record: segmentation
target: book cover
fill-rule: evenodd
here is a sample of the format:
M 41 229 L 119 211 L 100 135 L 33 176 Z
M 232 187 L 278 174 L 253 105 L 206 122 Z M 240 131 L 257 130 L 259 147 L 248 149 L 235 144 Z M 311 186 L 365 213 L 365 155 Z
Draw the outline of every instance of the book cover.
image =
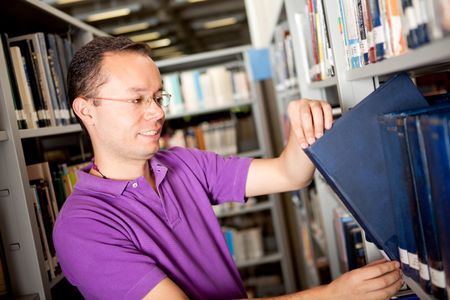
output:
M 436 285 L 444 289 L 450 287 L 450 228 L 449 224 L 450 208 L 450 183 L 448 179 L 450 176 L 450 140 L 449 119 L 450 113 L 445 115 L 427 115 L 421 116 L 420 121 L 423 133 L 426 157 L 428 162 L 432 200 L 438 229 L 438 233 L 443 262 L 443 266 L 444 272 L 432 274 L 435 278 Z
M 379 248 L 383 249 L 389 258 L 398 260 L 398 237 L 395 231 L 394 216 L 389 203 L 389 187 L 384 160 L 381 137 L 377 119 L 378 115 L 390 112 L 423 107 L 429 105 L 406 74 L 395 75 L 335 122 L 334 126 L 305 151 L 331 187 L 337 194 L 361 226 Z
M 413 175 L 413 182 L 415 193 L 415 199 L 417 204 L 421 230 L 425 246 L 428 264 L 430 272 L 431 288 L 431 293 L 439 299 L 443 298 L 445 291 L 439 284 L 433 274 L 438 274 L 443 271 L 442 255 L 439 246 L 439 238 L 434 209 L 432 202 L 431 193 L 430 180 L 428 172 L 428 164 L 425 152 L 423 136 L 419 120 L 419 116 L 408 116 L 406 119 L 406 131 L 410 162 Z
M 11 86 L 11 90 L 17 123 L 18 129 L 27 129 L 32 124 L 29 124 L 30 120 L 26 118 L 26 116 L 21 99 L 20 91 L 18 85 L 19 85 L 13 66 L 12 56 L 9 50 L 10 50 L 7 34 L 4 33 L 0 34 L 1 39 L 0 44 L 0 48 L 2 48 L 8 73 L 10 86 Z

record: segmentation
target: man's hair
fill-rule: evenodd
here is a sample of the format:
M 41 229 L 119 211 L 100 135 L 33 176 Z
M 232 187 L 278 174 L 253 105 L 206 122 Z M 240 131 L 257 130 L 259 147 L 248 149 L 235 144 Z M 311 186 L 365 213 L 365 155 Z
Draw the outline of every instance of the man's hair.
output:
M 102 63 L 105 53 L 118 53 L 131 52 L 141 54 L 150 57 L 151 51 L 150 47 L 146 44 L 142 43 L 136 43 L 125 37 L 97 37 L 79 49 L 75 54 L 69 66 L 67 75 L 68 95 L 71 108 L 75 98 L 80 96 L 91 97 L 95 96 L 98 87 L 104 83 L 106 79 L 104 74 L 101 73 Z

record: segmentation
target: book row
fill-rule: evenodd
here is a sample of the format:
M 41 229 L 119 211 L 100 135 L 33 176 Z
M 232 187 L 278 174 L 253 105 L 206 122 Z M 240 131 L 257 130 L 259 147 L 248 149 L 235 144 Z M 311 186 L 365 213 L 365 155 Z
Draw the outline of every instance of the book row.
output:
M 319 81 L 327 79 L 334 76 L 334 64 L 333 55 L 329 38 L 328 29 L 324 7 L 324 4 L 322 0 L 308 0 L 303 12 L 295 14 L 295 22 L 298 29 L 299 37 L 303 44 L 302 54 L 307 67 L 307 78 L 311 81 Z
M 438 299 L 448 299 L 446 295 L 450 282 L 450 236 L 448 218 L 450 211 L 450 190 L 448 179 L 450 175 L 449 105 L 447 94 L 443 95 L 441 104 L 433 96 L 433 105 L 430 105 L 407 75 L 403 73 L 392 77 L 335 122 L 332 129 L 305 151 L 364 231 L 367 240 L 374 243 L 389 259 L 401 261 L 404 274 L 417 281 L 426 293 L 430 293 Z M 331 154 L 328 149 L 335 149 Z M 341 154 L 336 159 L 336 153 Z
M 277 91 L 282 91 L 289 88 L 297 86 L 297 73 L 294 61 L 293 38 L 289 30 L 287 23 L 282 23 L 275 28 L 274 36 L 274 40 L 270 47 L 270 52 L 275 86 Z
M 335 208 L 333 211 L 333 219 L 340 266 L 341 273 L 344 273 L 349 271 L 366 265 L 366 256 L 363 237 L 361 228 L 350 214 L 348 214 L 343 208 Z
M 225 237 L 226 242 L 230 252 L 236 262 L 242 262 L 250 260 L 257 259 L 263 257 L 264 253 L 262 231 L 260 227 L 249 228 L 245 229 L 238 230 L 234 228 L 228 227 L 222 227 L 222 231 Z
M 54 34 L 39 32 L 20 36 L 8 38 L 6 34 L 2 34 L 2 44 L 6 60 L 18 126 L 19 129 L 34 128 L 65 125 L 77 122 L 71 110 L 67 95 L 66 75 L 68 66 L 73 54 L 73 46 L 70 41 Z
M 52 231 L 58 214 L 66 198 L 71 193 L 76 181 L 76 171 L 86 164 L 84 164 L 68 167 L 65 164 L 57 166 L 58 171 L 51 172 L 47 161 L 27 166 L 27 171 L 32 194 L 33 204 L 37 222 L 41 243 L 45 266 L 50 281 L 55 278 L 61 271 L 56 255 L 52 237 Z
M 389 177 L 390 197 L 397 231 L 399 255 L 404 273 L 419 283 L 423 290 L 439 299 L 446 299 L 446 289 L 450 289 L 450 233 L 448 219 L 450 212 L 450 185 L 448 181 L 450 173 L 450 105 L 446 103 L 415 110 L 386 114 L 379 117 L 384 149 L 386 165 Z
M 450 3 L 446 0 L 358 0 L 339 0 L 339 26 L 346 50 L 347 60 L 347 69 L 360 68 L 364 65 L 375 63 L 386 58 L 403 54 L 409 49 L 413 49 L 441 38 L 450 31 L 450 26 L 443 16 L 450 12 Z
M 160 141 L 160 145 L 162 149 L 169 148 L 177 146 L 182 147 L 199 148 L 197 149 L 212 151 L 222 155 L 234 155 L 238 153 L 236 120 L 231 120 L 208 122 L 204 122 L 197 126 L 193 126 L 183 129 L 177 129 L 169 133 L 169 132 L 164 135 Z
M 219 107 L 250 100 L 252 94 L 247 73 L 242 65 L 232 66 L 220 65 L 211 67 L 204 69 L 189 70 L 177 73 L 166 74 L 162 76 L 165 91 L 172 95 L 167 114 L 176 114 L 195 111 L 205 109 Z

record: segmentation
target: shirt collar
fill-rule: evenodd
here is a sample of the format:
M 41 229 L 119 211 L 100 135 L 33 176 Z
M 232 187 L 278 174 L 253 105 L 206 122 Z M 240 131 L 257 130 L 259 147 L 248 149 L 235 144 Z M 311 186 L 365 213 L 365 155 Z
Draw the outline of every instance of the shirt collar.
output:
M 112 196 L 119 196 L 124 192 L 128 185 L 134 182 L 139 179 L 131 180 L 118 180 L 104 179 L 104 178 L 92 175 L 89 173 L 92 167 L 93 163 L 91 161 L 87 166 L 81 169 L 77 173 L 77 180 L 76 187 L 85 190 L 94 191 L 103 193 L 108 194 Z M 151 167 L 155 175 L 156 186 L 160 184 L 166 176 L 168 168 L 156 158 L 154 157 L 149 160 L 149 162 Z M 141 175 L 139 178 L 144 178 Z

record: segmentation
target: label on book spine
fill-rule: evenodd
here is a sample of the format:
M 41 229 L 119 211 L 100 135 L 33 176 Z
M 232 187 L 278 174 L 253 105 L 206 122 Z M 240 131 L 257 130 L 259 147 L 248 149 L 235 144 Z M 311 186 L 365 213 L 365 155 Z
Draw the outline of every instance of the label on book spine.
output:
M 383 26 L 378 26 L 373 28 L 373 37 L 375 44 L 381 44 L 385 42 L 385 39 Z
M 430 272 L 432 284 L 440 288 L 444 288 L 446 287 L 445 280 L 445 275 L 444 271 L 437 270 L 432 268 L 430 268 Z
M 426 264 L 420 263 L 419 272 L 420 270 L 420 277 L 425 280 L 428 281 L 430 280 L 430 276 L 428 268 L 428 265 Z
M 405 9 L 405 14 L 407 18 L 408 24 L 408 28 L 410 31 L 413 30 L 417 29 L 418 25 L 418 24 L 414 9 L 412 6 L 410 6 Z
M 407 251 L 401 248 L 399 248 L 400 260 L 403 264 L 409 265 L 408 256 L 408 255 Z
M 417 270 L 419 270 L 419 264 L 418 255 L 413 253 L 409 253 L 408 251 L 408 256 L 409 266 L 414 269 Z

